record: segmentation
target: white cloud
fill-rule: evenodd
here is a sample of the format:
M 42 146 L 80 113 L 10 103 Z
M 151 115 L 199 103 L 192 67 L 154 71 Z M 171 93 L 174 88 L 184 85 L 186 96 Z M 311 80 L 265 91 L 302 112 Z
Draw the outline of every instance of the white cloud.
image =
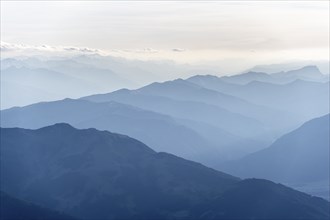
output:
M 184 52 L 185 50 L 186 49 L 178 48 L 173 48 L 172 51 L 175 52 Z
M 93 49 L 85 47 L 63 47 L 63 50 L 70 51 L 78 52 L 87 53 L 101 53 L 101 51 L 97 49 Z
M 86 54 L 107 54 L 103 51 L 98 49 L 94 49 L 86 47 L 82 47 L 62 46 L 38 45 L 17 44 L 5 42 L 1 41 L 0 45 L 0 49 L 2 53 L 6 56 L 6 52 L 17 56 L 18 55 L 26 56 L 31 55 L 37 55 L 35 54 L 45 55 L 58 54 L 56 53 L 63 54 L 75 54 L 79 53 Z
M 151 48 L 145 48 L 141 49 L 129 50 L 124 50 L 128 52 L 139 53 L 158 53 L 159 51 L 159 50 Z
M 63 46 L 38 45 L 17 44 L 5 42 L 1 41 L 0 46 L 0 50 L 3 52 L 15 52 L 19 53 L 40 52 L 69 52 L 78 53 L 97 54 L 104 55 L 114 53 L 128 53 L 147 54 L 151 54 L 158 53 L 161 51 L 153 48 L 131 49 L 119 49 L 103 50 L 92 48 L 85 47 Z M 173 49 L 173 51 L 183 51 L 183 49 Z

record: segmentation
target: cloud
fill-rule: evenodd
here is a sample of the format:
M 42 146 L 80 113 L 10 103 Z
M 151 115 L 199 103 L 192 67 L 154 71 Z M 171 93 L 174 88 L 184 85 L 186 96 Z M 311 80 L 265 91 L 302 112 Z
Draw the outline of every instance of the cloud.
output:
M 187 50 L 180 48 L 179 48 L 173 48 L 172 51 L 175 52 L 183 52 Z
M 4 53 L 15 53 L 19 55 L 28 55 L 35 54 L 48 55 L 56 53 L 57 54 L 90 54 L 109 55 L 113 54 L 117 55 L 124 54 L 156 54 L 162 51 L 152 48 L 132 49 L 121 49 L 101 50 L 93 48 L 85 47 L 65 46 L 35 45 L 17 44 L 9 43 L 1 41 L 0 51 Z
M 88 54 L 104 54 L 104 51 L 97 49 L 96 49 L 85 47 L 62 46 L 38 45 L 14 44 L 13 44 L 1 41 L 0 47 L 0 51 L 6 53 L 6 52 L 10 53 L 14 53 L 22 55 L 36 54 L 40 54 L 67 53 L 71 53 L 75 54 L 79 53 Z
M 97 49 L 95 49 L 84 47 L 63 47 L 63 50 L 68 51 L 72 51 L 86 53 L 102 53 L 102 51 Z
M 35 50 L 46 51 L 52 51 L 59 50 L 59 48 L 54 47 L 46 45 L 37 46 L 22 44 L 17 44 L 9 43 L 1 41 L 1 44 L 0 48 L 2 52 L 11 51 L 31 51 Z
M 25 46 L 27 45 L 19 44 L 12 44 L 4 42 L 1 41 L 0 49 L 2 52 L 11 51 L 23 50 L 28 48 L 30 47 Z
M 142 49 L 131 50 L 127 50 L 128 52 L 143 53 L 158 53 L 159 51 L 159 50 L 151 48 L 144 48 Z

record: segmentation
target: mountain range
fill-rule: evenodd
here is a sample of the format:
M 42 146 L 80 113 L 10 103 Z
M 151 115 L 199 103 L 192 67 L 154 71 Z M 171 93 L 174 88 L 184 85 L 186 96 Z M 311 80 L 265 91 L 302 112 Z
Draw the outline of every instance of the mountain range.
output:
M 283 71 L 277 72 L 270 74 L 263 72 L 259 72 L 251 71 L 240 74 L 229 76 L 224 76 L 220 78 L 225 82 L 243 85 L 255 81 L 265 82 L 269 83 L 280 84 L 286 84 L 298 80 L 302 80 L 318 82 L 325 82 L 329 81 L 329 75 L 322 74 L 318 68 L 318 67 L 314 65 L 306 66 L 301 68 L 287 71 Z
M 259 78 L 251 77 L 252 79 L 249 83 L 242 85 L 235 84 L 226 82 L 221 78 L 214 76 L 195 76 L 188 79 L 187 80 L 203 87 L 211 89 L 243 99 L 255 104 L 270 107 L 268 108 L 277 109 L 295 115 L 296 119 L 302 122 L 304 122 L 311 119 L 329 113 L 329 81 L 325 82 L 312 82 L 298 79 L 292 82 L 285 84 L 276 84 L 268 82 L 262 82 L 257 79 Z
M 37 213 L 41 216 L 86 219 L 192 219 L 329 219 L 329 203 L 315 196 L 329 199 L 329 76 L 322 74 L 316 66 L 312 66 L 269 73 L 255 70 L 232 76 L 202 75 L 189 75 L 192 66 L 175 64 L 170 62 L 136 61 L 97 56 L 80 56 L 64 59 L 60 57 L 45 58 L 5 59 L 1 66 L 1 200 L 10 202 L 5 206 L 7 216 L 17 216 L 13 209 L 21 209 L 26 217 Z M 172 80 L 179 70 L 190 78 Z M 23 106 L 3 109 L 18 104 Z
M 83 95 L 93 94 L 98 91 L 99 92 L 119 89 L 123 87 L 133 87 L 134 83 L 120 77 L 110 70 L 101 69 L 67 61 L 56 61 L 56 65 L 52 65 L 51 67 L 38 67 L 34 68 L 23 66 L 18 67 L 12 66 L 1 70 L 1 84 L 4 84 L 1 95 L 3 102 L 1 107 L 4 108 L 20 105 L 25 105 L 46 100 L 56 100 L 65 97 L 72 97 L 77 98 Z
M 197 65 L 179 64 L 169 61 L 149 61 L 129 60 L 121 58 L 109 56 L 95 55 L 83 55 L 68 57 L 63 57 L 59 56 L 53 57 L 40 56 L 20 57 L 5 58 L 1 59 L 1 84 L 2 88 L 1 99 L 2 97 L 1 109 L 4 109 L 16 106 L 23 106 L 42 101 L 51 101 L 66 98 L 76 98 L 93 94 L 105 93 L 123 88 L 135 89 L 156 81 L 166 81 L 180 77 L 187 77 L 199 74 L 228 75 L 225 71 L 219 72 L 219 67 Z M 323 82 L 329 81 L 329 76 L 321 73 L 316 67 L 308 63 L 295 65 L 296 70 L 291 67 L 289 71 L 284 72 L 277 72 L 273 74 L 267 74 L 268 68 L 263 71 L 254 71 L 254 76 L 252 78 L 253 71 L 234 76 L 222 77 L 225 81 L 232 81 L 236 79 L 236 83 L 241 84 L 240 79 L 247 78 L 248 82 L 255 80 L 271 79 L 271 83 L 284 83 L 291 82 L 298 79 L 310 81 Z M 318 67 L 328 65 L 317 63 Z M 264 70 L 257 67 L 253 70 Z M 259 78 L 255 75 L 264 76 Z M 306 67 L 299 69 L 302 66 Z
M 22 200 L 67 214 L 79 219 L 215 219 L 329 219 L 329 203 L 322 199 L 305 194 L 279 184 L 264 180 L 255 179 L 241 180 L 235 177 L 206 167 L 198 163 L 192 162 L 167 153 L 157 153 L 142 143 L 127 136 L 94 129 L 88 129 L 78 130 L 67 124 L 62 123 L 34 130 L 18 128 L 1 128 L 1 190 L 6 193 Z
M 330 144 L 329 139 L 329 119 L 329 114 L 312 120 L 305 123 L 297 129 L 283 136 L 277 140 L 269 147 L 254 153 L 235 161 L 228 162 L 218 167 L 229 173 L 245 178 L 251 178 L 251 177 L 268 179 L 273 181 L 285 183 L 291 185 L 295 185 L 303 183 L 312 185 L 314 183 L 323 182 L 322 190 L 325 191 L 321 195 L 328 198 L 329 192 L 329 162 L 330 158 L 329 153 L 329 148 Z
M 231 158 L 230 154 L 234 158 L 259 149 L 273 139 L 269 133 L 266 126 L 255 119 L 236 113 L 231 112 L 218 106 L 197 101 L 176 100 L 168 97 L 161 96 L 157 96 L 153 94 L 141 94 L 139 91 L 123 89 L 115 92 L 101 95 L 95 95 L 87 97 L 81 99 L 99 103 L 115 101 L 162 114 L 168 115 L 175 119 L 178 123 L 195 131 L 214 145 L 225 156 Z M 242 143 L 245 143 L 245 147 L 242 147 Z
M 6 127 L 38 128 L 58 122 L 65 122 L 70 123 L 80 128 L 93 127 L 129 135 L 142 141 L 157 151 L 163 151 L 201 162 L 210 166 L 215 167 L 225 160 L 230 160 L 239 158 L 267 147 L 279 137 L 298 127 L 308 120 L 329 113 L 329 82 L 316 82 L 297 80 L 291 83 L 279 84 L 255 81 L 259 78 L 252 74 L 247 73 L 230 78 L 234 80 L 242 77 L 255 79 L 247 84 L 241 85 L 237 83 L 223 81 L 229 77 L 203 76 L 195 76 L 184 80 L 180 79 L 158 83 L 153 83 L 135 90 L 122 89 L 114 92 L 83 97 L 78 100 L 68 99 L 45 103 L 40 103 L 24 107 L 1 110 L 2 119 L 1 126 Z M 314 67 L 306 67 L 301 70 L 286 72 L 291 76 L 298 77 L 306 75 L 305 71 L 312 71 L 310 75 L 315 75 L 314 78 L 322 74 Z M 278 78 L 286 78 L 279 73 Z M 268 74 L 260 74 L 269 77 L 273 76 Z M 163 138 L 166 132 L 167 137 Z
M 64 57 L 58 56 L 54 57 L 36 56 L 7 58 L 1 59 L 1 92 L 1 99 L 2 97 L 1 109 L 4 109 L 16 106 L 22 106 L 42 101 L 51 101 L 66 98 L 76 98 L 92 94 L 103 93 L 123 88 L 136 88 L 158 80 L 164 81 L 174 78 L 178 72 L 185 76 L 192 75 L 203 72 L 216 73 L 213 71 L 207 71 L 203 67 L 179 64 L 169 61 L 147 61 L 131 60 L 109 56 L 95 55 L 81 55 L 69 57 Z M 54 78 L 59 80 L 53 80 Z
M 14 108 L 1 111 L 1 127 L 39 128 L 56 123 L 61 122 L 69 123 L 79 128 L 87 128 L 91 127 L 103 130 L 126 134 L 147 144 L 157 151 L 169 152 L 179 156 L 198 161 L 205 161 L 220 160 L 221 156 L 211 143 L 201 136 L 195 131 L 182 125 L 177 123 L 174 119 L 169 116 L 127 105 L 115 102 L 95 103 L 84 100 L 65 99 L 59 101 L 40 103 L 20 108 Z

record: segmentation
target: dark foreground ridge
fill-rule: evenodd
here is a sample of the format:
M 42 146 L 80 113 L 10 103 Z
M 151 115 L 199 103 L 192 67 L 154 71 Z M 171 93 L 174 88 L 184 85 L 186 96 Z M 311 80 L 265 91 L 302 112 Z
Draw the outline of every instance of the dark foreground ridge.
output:
M 206 167 L 198 163 L 186 160 L 167 153 L 157 153 L 142 143 L 127 136 L 91 129 L 78 130 L 67 124 L 57 124 L 35 130 L 16 128 L 1 128 L 1 190 L 19 199 L 24 200 L 49 209 L 65 213 L 79 219 L 211 219 L 329 219 L 329 203 L 325 200 L 308 195 L 269 181 L 254 179 L 241 181 L 240 179 Z
M 0 198 L 1 202 L 0 211 L 0 219 L 3 220 L 46 220 L 44 219 L 51 220 L 75 220 L 75 218 L 69 216 L 49 209 L 38 206 L 29 202 L 17 199 L 9 195 L 4 192 L 0 191 Z

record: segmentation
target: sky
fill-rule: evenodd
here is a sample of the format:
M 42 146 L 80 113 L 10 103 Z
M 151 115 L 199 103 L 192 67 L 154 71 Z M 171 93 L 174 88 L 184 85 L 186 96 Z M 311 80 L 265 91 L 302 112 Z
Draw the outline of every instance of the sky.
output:
M 227 60 L 236 63 L 276 63 L 291 60 L 329 60 L 329 1 L 213 1 L 209 2 L 167 1 L 59 1 L 55 2 L 47 1 L 1 1 L 1 48 L 2 56 L 9 54 L 16 54 L 23 55 L 35 52 L 46 53 L 54 51 L 59 52 L 66 52 L 97 53 L 137 59 L 156 59 L 173 60 L 180 63 L 214 63 Z

